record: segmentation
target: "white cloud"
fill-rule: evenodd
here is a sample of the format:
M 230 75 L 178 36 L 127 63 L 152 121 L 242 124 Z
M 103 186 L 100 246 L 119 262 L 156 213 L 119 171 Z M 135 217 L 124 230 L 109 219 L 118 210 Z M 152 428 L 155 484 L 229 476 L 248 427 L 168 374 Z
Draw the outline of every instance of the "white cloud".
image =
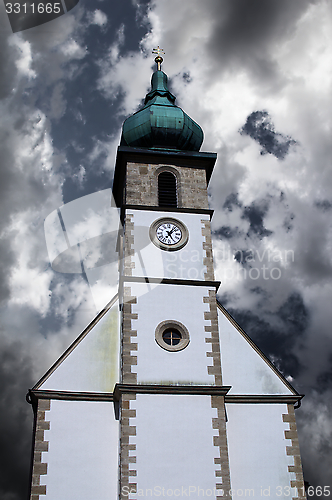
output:
M 43 218 L 56 208 L 62 204 L 62 191 L 63 175 L 59 173 L 59 167 L 66 162 L 65 156 L 54 150 L 50 118 L 60 119 L 66 108 L 64 96 L 66 79 L 70 77 L 70 71 L 65 72 L 71 63 L 83 58 L 86 52 L 80 42 L 73 16 L 67 15 L 49 24 L 46 31 L 41 27 L 11 35 L 2 29 L 2 44 L 6 57 L 6 61 L 10 61 L 12 70 L 2 73 L 2 88 L 11 90 L 6 99 L 0 101 L 1 116 L 0 135 L 0 143 L 2 156 L 0 178 L 0 202 L 2 218 L 0 223 L 1 245 L 1 298 L 9 300 L 8 304 L 20 309 L 27 307 L 44 316 L 49 312 L 50 304 L 49 290 L 54 273 L 47 270 L 48 262 L 43 227 Z M 36 104 L 36 96 L 41 100 L 45 99 L 50 112 L 47 116 Z
M 66 102 L 63 96 L 64 91 L 65 87 L 63 82 L 60 82 L 56 84 L 55 83 L 50 101 L 50 113 L 52 118 L 59 119 L 63 116 L 66 110 Z
M 71 59 L 81 59 L 85 57 L 87 49 L 79 45 L 76 40 L 69 40 L 64 44 L 62 45 L 61 50 L 65 56 Z
M 7 137 L 8 156 L 3 163 L 3 176 L 8 168 L 11 173 L 9 179 L 7 175 L 6 189 L 2 194 L 2 237 L 10 249 L 14 262 L 13 270 L 7 269 L 6 278 L 10 293 L 9 303 L 29 306 L 43 315 L 47 312 L 49 305 L 49 297 L 48 290 L 52 277 L 52 273 L 45 270 L 47 263 L 45 248 L 45 242 L 42 231 L 42 217 L 54 203 L 61 203 L 61 179 L 53 171 L 54 152 L 48 130 L 48 121 L 41 111 L 35 111 L 26 121 L 21 133 L 15 134 L 12 120 L 16 120 L 18 116 L 7 117 Z
M 91 24 L 95 24 L 101 27 L 105 25 L 108 21 L 107 15 L 102 11 L 100 9 L 96 9 L 92 14 L 90 18 L 90 20 Z
M 24 40 L 18 35 L 13 35 L 9 40 L 9 45 L 15 47 L 20 55 L 20 57 L 16 59 L 16 66 L 19 72 L 22 76 L 26 76 L 30 79 L 36 77 L 36 72 L 31 68 L 32 60 L 31 45 L 28 40 Z

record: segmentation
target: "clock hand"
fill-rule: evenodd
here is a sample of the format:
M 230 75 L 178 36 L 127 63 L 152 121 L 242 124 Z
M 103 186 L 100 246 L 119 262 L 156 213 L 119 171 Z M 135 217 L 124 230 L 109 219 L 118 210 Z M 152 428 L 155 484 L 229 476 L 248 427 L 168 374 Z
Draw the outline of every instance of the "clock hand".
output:
M 174 228 L 169 231 L 167 231 L 169 237 L 171 237 L 171 235 L 176 229 L 177 228 L 173 227 Z

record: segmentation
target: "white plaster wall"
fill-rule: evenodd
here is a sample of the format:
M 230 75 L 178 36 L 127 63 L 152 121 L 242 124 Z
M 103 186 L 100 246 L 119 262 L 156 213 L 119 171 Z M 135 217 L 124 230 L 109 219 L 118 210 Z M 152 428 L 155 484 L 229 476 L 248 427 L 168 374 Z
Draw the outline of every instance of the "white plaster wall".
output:
M 137 366 L 132 366 L 132 372 L 137 371 L 137 383 L 166 384 L 214 384 L 214 376 L 208 374 L 207 366 L 213 364 L 212 358 L 208 358 L 206 353 L 211 350 L 211 344 L 205 342 L 205 338 L 210 336 L 210 333 L 206 333 L 204 327 L 212 323 L 204 318 L 204 311 L 209 311 L 209 304 L 203 302 L 203 297 L 208 295 L 209 287 L 160 284 L 144 295 L 139 292 L 145 284 L 135 283 L 130 283 L 132 295 L 137 296 L 137 304 L 132 304 L 132 312 L 138 314 L 138 320 L 132 320 L 132 328 L 137 331 L 137 337 L 134 341 L 138 343 L 137 360 Z M 181 322 L 189 330 L 190 342 L 186 348 L 178 352 L 169 352 L 160 347 L 155 340 L 155 329 L 159 323 L 168 320 L 175 320 Z
M 51 410 L 46 413 L 46 420 L 50 420 L 50 430 L 45 431 L 45 440 L 49 442 L 49 451 L 42 454 L 42 461 L 48 463 L 48 470 L 47 475 L 41 477 L 41 484 L 46 484 L 46 500 L 116 500 L 118 496 L 118 456 L 119 424 L 114 417 L 113 403 L 103 402 L 84 402 L 51 400 Z
M 217 418 L 217 410 L 211 407 L 211 396 L 171 395 L 137 395 L 137 400 L 131 402 L 131 407 L 136 409 L 136 418 L 130 421 L 131 425 L 136 425 L 136 436 L 130 436 L 130 443 L 136 443 L 136 450 L 131 453 L 137 456 L 137 464 L 130 464 L 130 468 L 137 470 L 137 482 L 138 494 L 135 498 L 145 497 L 151 494 L 145 490 L 152 489 L 152 496 L 182 497 L 189 496 L 189 487 L 191 498 L 210 496 L 215 499 L 214 490 L 216 483 L 214 458 L 219 457 L 219 448 L 213 445 L 213 437 L 218 432 L 212 429 L 212 418 Z M 201 491 L 198 496 L 198 487 Z
M 134 244 L 135 254 L 133 258 L 135 265 L 133 272 L 133 276 L 144 276 L 160 278 L 186 279 L 197 280 L 204 280 L 204 273 L 206 273 L 206 267 L 203 263 L 203 259 L 206 255 L 203 249 L 203 243 L 206 239 L 202 235 L 202 225 L 201 220 L 210 220 L 208 216 L 200 214 L 189 214 L 165 212 L 143 211 L 130 210 L 128 213 L 134 214 Z M 149 229 L 152 223 L 162 217 L 172 217 L 184 223 L 188 229 L 189 233 L 189 239 L 187 244 L 182 249 L 170 252 L 162 250 L 155 246 L 151 241 L 149 235 Z
M 119 381 L 119 307 L 117 301 L 116 303 L 63 361 L 40 387 L 41 390 L 75 391 L 82 392 L 112 392 L 115 384 Z
M 293 394 L 290 390 L 257 352 L 253 348 L 222 312 L 218 308 L 218 316 L 221 356 L 223 384 L 233 386 L 228 394 Z
M 226 404 L 226 408 L 228 420 L 227 425 L 227 434 L 231 481 L 233 500 L 239 497 L 270 498 L 290 499 L 297 496 L 295 488 L 290 489 L 290 480 L 295 478 L 294 474 L 288 472 L 288 465 L 294 465 L 294 458 L 286 455 L 286 446 L 291 446 L 291 441 L 284 438 L 284 431 L 289 429 L 289 424 L 282 422 L 282 413 L 287 414 L 287 404 Z

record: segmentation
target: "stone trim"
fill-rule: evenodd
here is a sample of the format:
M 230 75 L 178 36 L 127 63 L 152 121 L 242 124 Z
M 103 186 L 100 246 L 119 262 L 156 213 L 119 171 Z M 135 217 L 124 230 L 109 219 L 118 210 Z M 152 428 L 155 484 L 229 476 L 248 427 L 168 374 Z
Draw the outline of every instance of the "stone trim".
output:
M 132 270 L 135 266 L 135 264 L 132 260 L 132 256 L 134 255 L 135 251 L 133 247 L 134 245 L 134 237 L 133 233 L 134 225 L 133 219 L 135 214 L 130 214 L 126 213 L 125 220 L 125 228 L 124 237 L 125 241 L 124 248 L 124 274 L 132 277 Z
M 136 464 L 136 455 L 132 455 L 130 451 L 136 451 L 136 444 L 130 443 L 130 436 L 136 436 L 136 426 L 131 424 L 130 419 L 136 418 L 136 409 L 131 408 L 131 401 L 136 400 L 136 394 L 122 394 L 121 399 L 121 416 L 120 423 L 121 427 L 120 442 L 120 499 L 127 500 L 132 496 L 125 494 L 128 487 L 130 491 L 137 492 L 137 483 L 131 482 L 133 477 L 137 476 L 137 472 L 135 468 L 131 468 L 131 464 Z M 123 488 L 127 488 L 124 491 Z
M 214 446 L 218 447 L 220 456 L 214 460 L 216 467 L 215 471 L 216 481 L 216 489 L 223 491 L 222 495 L 216 497 L 216 500 L 220 500 L 231 499 L 230 491 L 231 491 L 230 473 L 228 451 L 228 447 L 226 429 L 226 421 L 225 402 L 223 396 L 211 396 L 211 407 L 217 409 L 217 418 L 212 418 L 212 428 L 218 430 L 218 435 L 213 436 Z
M 202 262 L 206 266 L 207 270 L 204 275 L 205 281 L 214 281 L 214 275 L 213 258 L 212 249 L 211 226 L 211 222 L 205 219 L 201 219 L 202 226 L 202 234 L 205 238 L 205 241 L 203 243 L 203 250 L 205 250 L 206 255 Z
M 123 314 L 122 337 L 122 382 L 129 384 L 137 384 L 137 374 L 132 372 L 132 366 L 137 365 L 137 356 L 132 355 L 132 351 L 137 351 L 138 347 L 138 343 L 132 342 L 132 337 L 137 337 L 137 331 L 132 329 L 132 320 L 138 319 L 138 314 L 132 312 L 132 304 L 137 304 L 137 298 L 131 295 L 131 287 L 124 287 L 123 290 L 124 295 L 123 300 Z
M 288 413 L 282 415 L 283 422 L 289 423 L 289 430 L 284 431 L 286 439 L 290 439 L 292 443 L 291 446 L 286 446 L 286 455 L 294 457 L 294 464 L 288 466 L 288 472 L 295 473 L 296 479 L 290 481 L 291 488 L 297 488 L 297 496 L 292 498 L 292 500 L 305 500 L 306 496 L 304 492 L 304 483 L 302 467 L 298 437 L 296 423 L 294 407 L 291 403 L 287 405 Z
M 50 399 L 42 399 L 38 400 L 35 435 L 34 448 L 33 469 L 32 473 L 31 492 L 30 500 L 39 500 L 41 495 L 46 495 L 46 485 L 40 485 L 40 477 L 47 474 L 47 468 L 48 464 L 42 461 L 42 452 L 47 452 L 49 442 L 44 440 L 44 431 L 50 429 L 50 421 L 45 420 L 45 412 L 50 410 L 51 404 Z
M 211 321 L 211 325 L 205 326 L 205 332 L 210 332 L 211 336 L 205 338 L 205 342 L 211 345 L 212 350 L 206 352 L 206 356 L 213 359 L 213 366 L 207 366 L 208 374 L 214 375 L 215 381 L 215 386 L 222 386 L 221 360 L 220 349 L 219 337 L 218 316 L 216 298 L 216 294 L 215 290 L 209 290 L 209 297 L 203 297 L 203 302 L 209 304 L 209 311 L 204 311 L 204 316 L 205 320 Z
M 122 208 L 128 210 L 150 211 L 180 213 L 178 214 L 185 213 L 195 214 L 208 215 L 211 220 L 215 210 L 209 209 L 188 208 L 180 207 L 182 208 L 176 207 L 166 207 L 152 206 L 133 204 L 127 204 Z

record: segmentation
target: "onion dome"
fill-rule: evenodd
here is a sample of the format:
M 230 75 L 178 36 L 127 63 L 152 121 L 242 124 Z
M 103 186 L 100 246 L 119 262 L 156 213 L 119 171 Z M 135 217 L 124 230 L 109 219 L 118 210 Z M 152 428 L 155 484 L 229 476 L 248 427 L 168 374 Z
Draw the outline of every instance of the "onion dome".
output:
M 144 105 L 140 110 L 125 120 L 122 131 L 121 146 L 128 146 L 138 148 L 182 150 L 187 151 L 199 151 L 203 140 L 203 132 L 200 126 L 193 120 L 179 107 L 174 104 L 176 98 L 169 90 L 167 84 L 167 75 L 160 69 L 162 60 L 160 55 L 161 49 L 157 49 L 158 56 L 155 59 L 158 65 L 158 69 L 153 73 L 151 81 L 151 91 L 146 95 Z

